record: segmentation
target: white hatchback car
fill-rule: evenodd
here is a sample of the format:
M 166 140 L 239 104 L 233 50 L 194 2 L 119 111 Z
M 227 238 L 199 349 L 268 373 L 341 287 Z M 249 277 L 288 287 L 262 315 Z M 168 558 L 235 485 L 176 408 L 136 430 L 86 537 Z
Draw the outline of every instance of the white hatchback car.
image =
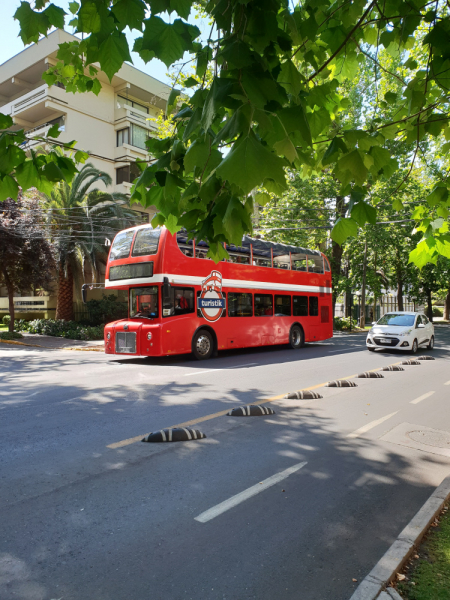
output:
M 399 311 L 384 314 L 378 321 L 373 323 L 371 328 L 368 333 L 366 341 L 366 345 L 369 351 L 374 351 L 378 348 L 393 348 L 412 352 L 415 354 L 420 346 L 433 350 L 435 338 L 434 326 L 423 313 Z

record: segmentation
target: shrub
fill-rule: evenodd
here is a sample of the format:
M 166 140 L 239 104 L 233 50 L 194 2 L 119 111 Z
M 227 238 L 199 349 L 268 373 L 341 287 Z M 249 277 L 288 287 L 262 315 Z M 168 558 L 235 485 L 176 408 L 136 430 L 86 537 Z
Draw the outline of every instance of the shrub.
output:
M 439 307 L 435 306 L 434 305 L 432 311 L 433 317 L 441 317 L 443 316 L 443 312 Z
M 21 320 L 16 322 L 15 327 L 18 331 L 27 331 L 33 334 L 38 334 L 77 340 L 102 340 L 104 326 L 89 326 L 83 325 L 74 321 L 57 320 L 49 319 L 37 319 L 32 321 L 28 321 Z
M 119 301 L 117 296 L 113 294 L 107 295 L 103 294 L 102 299 L 98 300 L 93 299 L 87 302 L 86 306 L 89 315 L 88 320 L 89 325 L 96 325 L 105 324 L 112 321 L 128 317 L 128 307 L 127 302 Z
M 351 327 L 354 328 L 356 327 L 356 323 L 354 319 L 351 320 L 350 317 L 334 317 L 333 322 L 334 329 L 338 331 L 345 331 L 350 330 Z
M 9 325 L 11 318 L 9 314 L 4 316 L 3 315 L 2 322 L 5 325 Z
M 19 339 L 23 338 L 23 335 L 15 331 L 13 332 L 0 332 L 0 339 L 7 340 L 12 340 Z

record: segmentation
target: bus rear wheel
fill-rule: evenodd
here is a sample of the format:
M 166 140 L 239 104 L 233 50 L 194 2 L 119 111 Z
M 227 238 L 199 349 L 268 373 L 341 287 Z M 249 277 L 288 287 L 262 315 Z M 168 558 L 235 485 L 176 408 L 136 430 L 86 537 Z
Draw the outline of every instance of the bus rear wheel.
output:
M 194 357 L 198 360 L 205 360 L 211 358 L 214 351 L 214 345 L 213 338 L 210 332 L 206 330 L 200 330 L 195 333 L 192 342 L 192 350 Z
M 302 330 L 298 325 L 294 325 L 290 330 L 289 339 L 290 346 L 294 349 L 298 349 L 302 347 L 304 344 L 304 335 Z

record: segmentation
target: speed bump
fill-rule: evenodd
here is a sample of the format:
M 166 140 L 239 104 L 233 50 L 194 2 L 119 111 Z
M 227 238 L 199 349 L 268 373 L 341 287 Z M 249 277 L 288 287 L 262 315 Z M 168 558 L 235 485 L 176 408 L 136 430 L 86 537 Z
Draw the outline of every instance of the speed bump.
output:
M 383 378 L 384 376 L 380 373 L 372 371 L 368 371 L 370 372 L 364 372 L 357 375 L 358 378 Z
M 284 396 L 285 399 L 319 399 L 323 398 L 323 396 L 316 392 L 309 390 L 303 390 L 305 391 L 300 391 L 289 393 Z
M 336 380 L 334 381 L 328 382 L 325 387 L 357 387 L 357 385 L 355 382 L 348 380 Z
M 402 371 L 406 370 L 402 367 L 398 365 L 390 365 L 392 366 L 387 366 L 382 368 L 382 371 Z
M 420 361 L 423 360 L 435 360 L 435 358 L 431 356 L 425 355 L 423 356 L 416 357 L 418 358 L 416 359 Z
M 205 434 L 198 430 L 189 428 L 171 428 L 153 432 L 141 440 L 143 442 L 155 443 L 166 442 L 176 442 L 196 440 L 207 438 Z
M 246 406 L 238 407 L 234 409 L 227 413 L 227 416 L 241 417 L 254 416 L 270 415 L 275 414 L 275 411 L 271 408 L 260 405 L 248 405 Z
M 420 365 L 421 363 L 417 360 L 406 360 L 408 361 L 404 361 L 400 364 L 405 365 Z

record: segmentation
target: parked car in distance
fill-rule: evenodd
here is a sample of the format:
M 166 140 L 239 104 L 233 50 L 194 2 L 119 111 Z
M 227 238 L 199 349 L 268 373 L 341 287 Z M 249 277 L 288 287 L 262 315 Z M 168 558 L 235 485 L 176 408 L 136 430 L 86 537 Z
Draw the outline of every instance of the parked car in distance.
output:
M 423 313 L 404 311 L 397 311 L 387 313 L 380 318 L 377 322 L 372 323 L 372 328 L 369 330 L 366 341 L 366 345 L 369 351 L 374 351 L 381 348 L 393 348 L 414 353 L 422 346 L 428 349 L 433 349 L 435 339 L 434 326 Z

